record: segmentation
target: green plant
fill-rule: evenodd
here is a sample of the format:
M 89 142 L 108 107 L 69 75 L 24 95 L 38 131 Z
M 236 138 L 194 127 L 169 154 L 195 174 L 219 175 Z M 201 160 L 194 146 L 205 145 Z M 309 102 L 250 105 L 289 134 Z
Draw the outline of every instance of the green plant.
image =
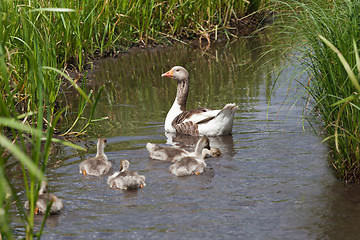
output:
M 329 157 L 339 179 L 349 182 L 360 182 L 360 132 L 358 123 L 360 119 L 360 105 L 358 95 L 360 90 L 359 85 L 359 64 L 358 39 L 360 39 L 360 1 L 342 1 L 338 0 L 330 1 L 316 1 L 308 0 L 306 1 L 274 1 L 280 12 L 278 24 L 283 29 L 282 33 L 292 45 L 292 51 L 296 49 L 299 59 L 310 76 L 308 82 L 302 84 L 315 102 L 313 106 L 315 115 L 319 116 L 320 122 L 324 128 L 327 135 L 325 139 L 330 149 Z
M 44 174 L 48 161 L 52 143 L 56 142 L 84 150 L 76 145 L 53 138 L 54 129 L 63 111 L 56 108 L 56 102 L 61 83 L 60 76 L 63 72 L 51 66 L 57 66 L 53 43 L 50 40 L 50 35 L 45 29 L 35 25 L 40 18 L 48 18 L 45 12 L 51 13 L 51 9 L 44 9 L 37 11 L 17 4 L 15 13 L 12 8 L 14 3 L 9 1 L 0 3 L 0 54 L 0 90 L 1 94 L 0 101 L 0 180 L 1 184 L 0 197 L 0 226 L 1 236 L 7 239 L 13 238 L 9 217 L 9 210 L 14 200 L 18 213 L 23 223 L 27 239 L 31 239 L 35 236 L 41 237 L 38 233 L 34 232 L 34 210 L 41 181 L 45 178 Z M 28 214 L 23 208 L 23 204 L 19 199 L 17 191 L 13 185 L 12 177 L 8 175 L 8 168 L 15 164 L 20 164 L 26 193 L 30 203 L 30 210 Z M 87 96 L 80 88 L 74 85 L 80 94 Z M 54 13 L 60 10 L 54 9 Z M 20 14 L 15 16 L 16 12 Z M 69 81 L 74 84 L 70 78 Z

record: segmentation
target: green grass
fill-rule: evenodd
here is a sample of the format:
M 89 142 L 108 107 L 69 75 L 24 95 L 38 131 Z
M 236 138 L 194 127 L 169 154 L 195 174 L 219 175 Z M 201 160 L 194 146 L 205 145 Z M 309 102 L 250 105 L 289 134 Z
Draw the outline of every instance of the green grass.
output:
M 22 39 L 25 35 L 32 39 L 33 35 L 37 35 L 42 50 L 47 52 L 46 61 L 54 61 L 65 67 L 72 64 L 81 69 L 89 57 L 124 50 L 137 43 L 141 44 L 158 43 L 164 44 L 174 39 L 195 38 L 206 34 L 215 36 L 227 32 L 231 18 L 236 19 L 240 18 L 247 10 L 256 11 L 267 2 L 267 0 L 257 1 L 249 6 L 248 1 L 228 0 L 207 1 L 189 0 L 185 1 L 173 0 L 166 1 L 150 0 L 129 1 L 125 0 L 102 1 L 94 0 L 85 1 L 63 0 L 55 1 L 30 1 L 24 4 L 20 1 L 4 1 L 3 6 L 4 12 L 8 13 L 5 17 L 10 36 L 16 36 Z M 30 29 L 21 29 L 22 23 L 32 25 Z M 11 44 L 18 45 L 17 41 L 10 39 Z
M 296 49 L 301 62 L 309 74 L 309 81 L 302 84 L 314 101 L 313 108 L 315 116 L 326 133 L 325 140 L 329 147 L 329 158 L 338 178 L 347 182 L 360 182 L 360 132 L 359 125 L 360 117 L 359 88 L 360 70 L 359 50 L 360 44 L 360 1 L 326 0 L 308 0 L 306 1 L 275 1 L 275 5 L 279 10 L 278 25 L 283 29 L 282 33 L 292 50 Z
M 59 142 L 75 148 L 80 148 L 70 143 L 54 139 L 53 134 L 59 118 L 65 109 L 56 106 L 60 88 L 62 76 L 74 84 L 73 80 L 67 77 L 62 71 L 57 69 L 56 49 L 50 35 L 42 25 L 36 26 L 36 22 L 45 15 L 43 12 L 35 11 L 30 7 L 21 6 L 15 7 L 15 2 L 0 2 L 0 89 L 1 93 L 0 102 L 0 180 L 1 184 L 0 195 L 0 226 L 1 236 L 6 239 L 12 239 L 13 237 L 9 211 L 14 200 L 17 213 L 23 222 L 26 238 L 31 239 L 38 234 L 34 232 L 34 210 L 40 183 L 43 179 L 50 153 L 50 148 L 53 142 Z M 30 203 L 30 212 L 24 211 L 23 204 L 19 199 L 17 190 L 13 185 L 12 177 L 8 175 L 8 169 L 19 162 L 21 166 L 24 188 Z M 88 102 L 93 103 L 81 88 L 76 89 Z M 49 14 L 54 14 L 48 10 Z

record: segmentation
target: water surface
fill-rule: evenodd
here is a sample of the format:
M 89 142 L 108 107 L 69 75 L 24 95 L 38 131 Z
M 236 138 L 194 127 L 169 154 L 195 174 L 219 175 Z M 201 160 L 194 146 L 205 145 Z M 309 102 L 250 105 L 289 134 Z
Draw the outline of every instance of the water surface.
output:
M 137 51 L 114 58 L 102 60 L 96 64 L 90 77 L 91 83 L 89 87 L 97 91 L 101 85 L 106 85 L 94 118 L 110 117 L 108 121 L 101 121 L 89 127 L 87 141 L 78 143 L 90 149 L 87 153 L 61 147 L 52 157 L 47 174 L 51 191 L 63 200 L 65 208 L 61 215 L 50 217 L 44 232 L 43 239 L 274 239 L 355 239 L 360 233 L 356 223 L 360 216 L 358 185 L 347 188 L 335 178 L 327 161 L 327 148 L 303 120 L 303 100 L 295 101 L 298 92 L 287 83 L 293 72 L 293 67 L 288 68 L 278 80 L 278 87 L 273 88 L 276 78 L 273 71 L 287 65 L 297 65 L 288 61 L 292 58 L 280 58 L 276 51 L 262 58 L 262 52 L 270 50 L 262 47 L 268 44 L 266 36 L 239 40 L 230 44 L 216 46 L 207 52 L 196 49 L 177 47 L 144 51 Z M 165 136 L 163 125 L 166 114 L 174 100 L 176 92 L 176 84 L 173 80 L 161 78 L 160 75 L 175 65 L 181 65 L 187 68 L 191 76 L 188 109 L 199 107 L 222 108 L 226 103 L 233 102 L 239 106 L 235 116 L 233 134 L 229 136 L 211 138 L 211 144 L 222 149 L 223 157 L 208 159 L 208 170 L 200 176 L 178 177 L 171 175 L 168 169 L 170 164 L 149 159 L 145 146 L 148 141 L 161 144 L 172 143 L 191 149 L 198 138 L 187 136 Z M 109 145 L 105 151 L 117 172 L 121 159 L 129 159 L 132 169 L 146 176 L 147 186 L 137 191 L 114 191 L 106 185 L 106 177 L 81 176 L 78 171 L 78 163 L 96 153 L 95 141 L 98 134 L 108 138 Z M 286 94 L 290 96 L 284 101 Z

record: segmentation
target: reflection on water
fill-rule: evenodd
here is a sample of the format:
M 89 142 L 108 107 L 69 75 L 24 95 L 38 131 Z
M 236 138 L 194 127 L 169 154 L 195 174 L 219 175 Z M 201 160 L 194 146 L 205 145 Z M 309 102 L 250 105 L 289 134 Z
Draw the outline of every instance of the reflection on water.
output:
M 273 78 L 265 76 L 273 67 L 269 65 L 263 65 L 263 63 L 274 57 L 273 62 L 277 61 L 275 52 L 260 59 L 261 53 L 267 49 L 260 48 L 266 41 L 265 36 L 248 40 L 243 40 L 231 45 L 214 47 L 210 52 L 204 52 L 194 49 L 188 49 L 182 46 L 145 51 L 136 51 L 123 55 L 118 58 L 110 58 L 102 60 L 96 65 L 92 73 L 89 85 L 96 91 L 105 84 L 105 90 L 102 95 L 95 118 L 99 118 L 107 116 L 110 120 L 105 123 L 94 125 L 90 131 L 96 135 L 99 133 L 107 136 L 140 135 L 151 133 L 152 128 L 163 124 L 164 119 L 175 98 L 176 92 L 176 82 L 172 79 L 160 77 L 162 73 L 177 65 L 183 65 L 190 73 L 190 92 L 187 107 L 191 109 L 204 106 L 215 109 L 221 109 L 226 103 L 233 102 L 239 103 L 240 111 L 246 110 L 247 106 L 257 99 L 259 92 L 259 86 L 265 79 L 267 95 L 271 90 Z M 257 71 L 260 67 L 264 71 Z
M 193 136 L 180 134 L 168 133 L 166 132 L 164 133 L 167 138 L 166 144 L 173 145 L 184 149 L 193 151 L 197 143 L 200 138 L 200 136 Z M 233 155 L 235 154 L 233 139 L 233 135 L 229 135 L 225 136 L 217 136 L 209 137 L 210 143 L 210 147 L 216 147 L 220 149 L 222 153 Z
M 107 117 L 111 120 L 98 122 L 90 127 L 88 134 L 92 137 L 78 144 L 88 147 L 88 153 L 81 153 L 68 148 L 55 149 L 47 172 L 50 190 L 64 200 L 64 213 L 49 221 L 44 231 L 44 239 L 142 239 L 329 239 L 350 238 L 360 234 L 357 224 L 360 214 L 360 194 L 356 186 L 345 191 L 342 183 L 336 180 L 327 164 L 326 155 L 327 149 L 305 123 L 305 132 L 302 127 L 302 108 L 283 101 L 289 90 L 287 86 L 276 88 L 269 104 L 268 100 L 275 78 L 270 72 L 288 63 L 285 59 L 278 58 L 276 52 L 261 58 L 262 52 L 269 50 L 261 47 L 268 44 L 266 36 L 252 39 L 241 39 L 225 46 L 217 46 L 205 53 L 198 50 L 179 47 L 134 52 L 115 58 L 100 60 L 91 75 L 91 88 L 97 89 L 102 85 L 106 85 L 94 118 Z M 166 114 L 174 100 L 176 92 L 176 83 L 170 79 L 164 79 L 159 76 L 174 65 L 183 65 L 191 74 L 190 93 L 187 108 L 206 107 L 219 109 L 229 102 L 235 102 L 239 107 L 235 116 L 232 136 L 210 137 L 211 145 L 221 149 L 223 157 L 207 159 L 208 170 L 200 176 L 176 177 L 169 173 L 169 163 L 151 160 L 145 147 L 147 142 L 170 144 L 192 149 L 198 138 L 189 136 L 165 135 L 163 125 Z M 108 146 L 105 150 L 113 166 L 113 171 L 118 171 L 121 158 L 131 161 L 131 169 L 146 176 L 147 186 L 137 191 L 116 191 L 109 188 L 106 183 L 107 176 L 97 177 L 88 176 L 84 177 L 78 173 L 78 165 L 82 160 L 96 152 L 95 142 L 97 134 L 108 138 Z M 293 72 L 287 69 L 278 81 L 285 82 Z

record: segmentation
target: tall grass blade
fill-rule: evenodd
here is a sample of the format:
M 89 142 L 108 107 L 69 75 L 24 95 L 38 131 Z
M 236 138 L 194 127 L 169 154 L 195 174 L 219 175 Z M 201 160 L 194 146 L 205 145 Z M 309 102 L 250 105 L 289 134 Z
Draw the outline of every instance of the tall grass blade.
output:
M 75 9 L 65 8 L 35 8 L 37 9 L 33 9 L 28 12 L 39 12 L 43 11 L 54 12 L 76 12 L 76 10 Z
M 103 91 L 105 86 L 102 86 L 99 90 L 97 95 L 95 99 L 95 101 L 91 109 L 90 116 L 87 123 L 79 132 L 79 134 L 84 132 L 85 130 L 90 124 L 91 123 L 94 112 L 99 99 L 102 91 Z
M 63 72 L 58 69 L 52 67 L 44 66 L 41 68 L 51 70 L 56 72 L 69 81 L 72 85 L 82 96 L 83 97 L 92 105 L 93 104 L 92 102 L 85 93 L 74 81 L 74 80 Z
M 348 75 L 355 88 L 356 88 L 359 93 L 360 93 L 360 87 L 359 82 L 358 82 L 356 77 L 349 64 L 344 57 L 340 51 L 329 41 L 324 37 L 320 35 L 319 34 L 320 39 L 329 47 L 336 53 Z
M 36 164 L 29 158 L 27 154 L 26 154 L 15 144 L 10 141 L 4 136 L 0 133 L 0 145 L 12 153 L 22 164 L 28 168 L 28 169 L 37 179 L 41 180 L 45 179 L 43 174 L 38 168 Z
M 356 62 L 357 70 L 360 77 L 360 58 L 358 49 L 356 43 L 355 39 L 353 39 L 353 43 L 354 51 Z

